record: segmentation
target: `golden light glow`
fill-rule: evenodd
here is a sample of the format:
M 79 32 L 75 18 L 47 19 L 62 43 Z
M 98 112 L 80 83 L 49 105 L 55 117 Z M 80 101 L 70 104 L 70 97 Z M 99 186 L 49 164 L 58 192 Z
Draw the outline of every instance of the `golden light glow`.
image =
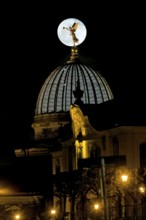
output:
M 96 210 L 99 209 L 99 204 L 95 204 L 94 207 Z
M 139 191 L 142 193 L 146 192 L 145 191 L 145 187 L 141 186 L 140 188 L 139 186 Z
M 52 215 L 56 214 L 56 210 L 52 209 L 51 212 Z
M 121 178 L 123 182 L 127 182 L 128 178 L 128 175 L 122 175 Z
M 20 219 L 20 215 L 16 214 L 18 215 L 15 215 L 15 219 Z
M 2 194 L 3 195 L 12 193 L 12 190 L 9 188 L 1 188 L 0 190 L 0 194 Z

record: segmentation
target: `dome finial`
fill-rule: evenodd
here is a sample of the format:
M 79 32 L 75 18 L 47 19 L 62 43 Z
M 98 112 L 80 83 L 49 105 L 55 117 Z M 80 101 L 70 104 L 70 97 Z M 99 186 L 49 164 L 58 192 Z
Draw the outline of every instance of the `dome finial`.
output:
M 57 33 L 58 37 L 62 43 L 68 46 L 75 47 L 81 44 L 85 39 L 87 34 L 87 30 L 84 24 L 79 20 L 75 18 L 70 18 L 61 22 L 59 26 L 58 25 Z
M 78 48 L 74 46 L 74 47 L 71 48 L 71 53 L 69 59 L 68 61 L 67 59 L 67 63 L 76 62 L 74 61 L 78 60 Z

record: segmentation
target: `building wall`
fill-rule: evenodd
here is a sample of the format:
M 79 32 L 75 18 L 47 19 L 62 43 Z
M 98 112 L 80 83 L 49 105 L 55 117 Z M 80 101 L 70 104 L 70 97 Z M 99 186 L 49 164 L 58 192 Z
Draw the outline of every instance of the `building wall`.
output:
M 80 157 L 83 158 L 90 158 L 91 156 L 91 152 L 94 151 L 93 156 L 95 153 L 95 147 L 99 148 L 100 154 L 100 156 L 106 157 L 111 156 L 120 156 L 125 155 L 127 160 L 127 167 L 130 168 L 139 168 L 140 166 L 140 146 L 142 143 L 146 143 L 146 127 L 126 126 L 121 126 L 123 127 L 119 127 L 104 131 L 101 132 L 101 135 L 98 136 L 97 139 L 89 140 L 84 140 L 80 142 L 79 141 L 75 141 L 75 159 L 76 157 L 74 168 L 78 170 L 77 163 L 77 162 Z M 69 162 L 68 156 L 68 152 L 69 146 L 59 152 L 54 152 L 53 155 L 53 173 L 55 173 L 55 158 L 60 157 L 61 165 L 61 170 L 63 171 L 67 171 Z M 119 150 L 119 154 L 115 155 L 114 154 L 113 150 L 114 146 L 114 139 L 116 139 L 117 143 L 116 142 L 117 147 Z M 82 149 L 82 153 L 79 153 L 80 149 Z

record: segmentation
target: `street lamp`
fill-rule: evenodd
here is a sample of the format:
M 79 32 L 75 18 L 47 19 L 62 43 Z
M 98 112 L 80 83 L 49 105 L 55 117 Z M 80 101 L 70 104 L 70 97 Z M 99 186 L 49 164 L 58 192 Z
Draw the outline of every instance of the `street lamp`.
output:
M 145 188 L 146 187 L 142 186 L 140 188 L 139 186 L 139 190 L 143 195 L 145 192 Z
M 56 210 L 54 209 L 53 208 L 50 212 L 53 220 L 57 219 L 56 218 Z
M 124 191 L 123 194 L 124 200 L 123 198 L 124 202 L 122 203 L 124 203 L 123 210 L 123 217 L 126 217 L 126 198 L 125 185 L 127 183 L 128 179 L 128 175 L 124 174 L 121 176 L 121 179 L 123 183 L 123 187 Z
M 15 219 L 20 219 L 20 215 L 18 214 L 16 214 L 15 217 Z
M 141 199 L 142 211 L 142 216 L 145 217 L 146 217 L 146 187 L 144 186 L 140 186 L 139 189 L 140 193 L 143 195 Z
M 128 175 L 122 175 L 121 178 L 124 183 L 127 182 L 128 178 Z
M 95 219 L 100 219 L 100 207 L 99 203 L 95 203 L 97 204 L 94 204 L 94 209 L 96 212 L 96 214 L 97 218 Z
M 99 208 L 99 204 L 95 204 L 94 206 L 95 210 L 98 210 Z

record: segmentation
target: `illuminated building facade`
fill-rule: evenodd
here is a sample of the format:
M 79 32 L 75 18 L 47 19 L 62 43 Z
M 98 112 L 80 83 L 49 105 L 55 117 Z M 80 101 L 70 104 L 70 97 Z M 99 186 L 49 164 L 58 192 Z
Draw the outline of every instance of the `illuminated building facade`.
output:
M 100 159 L 104 158 L 105 166 L 122 168 L 120 170 L 146 168 L 146 126 L 130 124 L 123 124 L 117 121 L 116 114 L 118 108 L 111 89 L 108 83 L 101 73 L 86 63 L 80 56 L 77 45 L 73 45 L 70 56 L 64 63 L 53 70 L 45 81 L 40 90 L 36 104 L 34 119 L 32 126 L 34 133 L 34 137 L 24 149 L 19 149 L 15 150 L 16 160 L 14 167 L 20 166 L 22 168 L 21 177 L 25 186 L 28 184 L 27 192 L 29 191 L 34 193 L 38 203 L 38 197 L 44 198 L 43 204 L 46 208 L 53 206 L 62 214 L 85 211 L 85 204 L 82 204 L 82 209 L 79 202 L 74 201 L 74 211 L 72 206 L 73 194 L 71 195 L 65 179 L 72 179 L 78 170 L 82 176 L 91 168 L 101 168 Z M 82 191 L 80 200 L 90 199 L 91 193 L 85 195 Z M 22 204 L 16 195 L 11 197 L 11 201 L 18 200 L 13 203 L 18 205 Z M 27 204 L 30 197 L 25 195 L 25 200 L 24 205 Z M 43 213 L 42 218 L 47 215 L 44 207 Z M 11 205 L 10 202 L 6 204 L 3 199 L 2 205 Z M 99 172 L 96 177 L 98 181 L 101 174 Z M 66 184 L 67 188 L 63 188 L 62 183 Z M 103 187 L 104 182 L 98 184 Z M 92 195 L 94 200 L 97 197 Z M 62 186 L 58 191 L 59 185 Z M 83 191 L 83 188 L 84 182 L 81 188 Z M 61 199 L 64 194 L 64 200 Z M 104 205 L 107 203 L 104 199 Z M 100 187 L 97 187 L 99 192 Z M 123 199 L 120 203 L 123 204 Z

